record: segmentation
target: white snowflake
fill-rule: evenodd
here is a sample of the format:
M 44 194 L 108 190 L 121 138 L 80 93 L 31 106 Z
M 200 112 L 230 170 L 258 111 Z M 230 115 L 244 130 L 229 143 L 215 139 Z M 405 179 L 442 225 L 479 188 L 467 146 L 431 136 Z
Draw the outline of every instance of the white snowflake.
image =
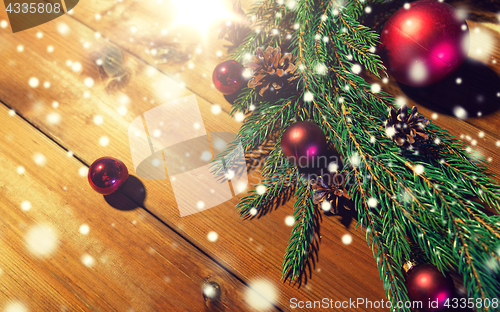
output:
M 94 83 L 94 80 L 92 78 L 88 77 L 86 79 L 85 77 L 84 84 L 85 86 L 89 88 L 93 87 Z
M 275 286 L 270 282 L 266 280 L 258 280 L 250 283 L 250 284 L 246 291 L 245 296 L 245 301 L 249 304 L 252 309 L 259 311 L 265 310 L 272 309 L 277 299 L 278 294 Z
M 207 239 L 211 242 L 213 242 L 217 241 L 218 237 L 218 234 L 215 232 L 214 231 L 210 231 L 207 235 Z
M 46 165 L 47 161 L 46 157 L 42 154 L 38 152 L 34 154 L 33 158 L 34 162 L 39 166 L 43 166 Z
M 381 91 L 381 86 L 377 83 L 375 83 L 371 85 L 371 92 L 376 93 L 382 92 Z
M 95 265 L 95 260 L 92 256 L 88 254 L 83 254 L 81 258 L 82 263 L 87 267 L 91 268 L 92 267 Z
M 28 249 L 33 255 L 41 257 L 45 257 L 50 255 L 55 252 L 56 249 L 59 244 L 58 238 L 54 230 L 50 226 L 44 225 L 36 225 L 29 229 L 25 238 L 25 242 Z
M 304 94 L 304 101 L 306 102 L 310 102 L 314 100 L 314 96 L 310 91 L 306 91 Z
M 424 173 L 425 169 L 423 165 L 417 164 L 416 166 L 415 164 L 414 170 L 415 174 L 420 175 Z
M 35 88 L 39 86 L 39 82 L 38 78 L 34 77 L 33 77 L 29 79 L 29 83 L 28 81 L 30 87 Z
M 353 239 L 352 235 L 348 234 L 344 234 L 341 239 L 343 244 L 348 245 L 350 245 L 352 243 Z
M 256 187 L 256 190 L 257 194 L 262 195 L 266 192 L 266 187 L 264 185 L 260 185 Z
M 454 115 L 458 118 L 463 119 L 467 118 L 468 114 L 466 110 L 462 107 L 458 106 L 456 106 L 453 110 Z
M 358 74 L 361 73 L 362 68 L 361 65 L 357 64 L 354 64 L 351 69 L 351 70 L 354 74 Z
M 292 216 L 287 216 L 285 219 L 285 224 L 290 227 L 294 225 L 295 223 L 295 218 Z
M 82 224 L 79 229 L 79 232 L 83 235 L 87 235 L 89 233 L 90 229 L 89 225 L 85 224 Z
M 29 211 L 32 207 L 31 203 L 28 201 L 23 201 L 21 204 L 21 209 L 24 211 Z
M 323 201 L 321 205 L 321 209 L 324 211 L 330 211 L 331 207 L 331 203 L 330 202 L 325 200 L 326 201 Z

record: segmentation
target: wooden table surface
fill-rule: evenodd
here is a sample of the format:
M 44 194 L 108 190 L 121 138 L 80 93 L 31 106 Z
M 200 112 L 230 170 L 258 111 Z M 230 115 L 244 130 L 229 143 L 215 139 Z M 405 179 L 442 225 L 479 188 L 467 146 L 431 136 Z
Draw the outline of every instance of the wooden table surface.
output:
M 134 176 L 127 126 L 138 116 L 156 106 L 195 93 L 207 132 L 236 132 L 242 124 L 229 116 L 231 106 L 213 86 L 211 72 L 224 56 L 226 42 L 217 39 L 216 27 L 211 28 L 204 37 L 183 25 L 172 25 L 175 15 L 170 1 L 82 0 L 72 12 L 46 24 L 18 33 L 12 34 L 3 2 L 0 9 L 0 309 L 11 311 L 209 311 L 217 309 L 201 295 L 204 282 L 214 281 L 222 287 L 222 308 L 233 311 L 291 311 L 291 299 L 346 301 L 361 298 L 372 301 L 387 300 L 376 265 L 363 233 L 354 229 L 356 221 L 336 216 L 322 216 L 319 258 L 307 283 L 300 287 L 281 282 L 281 262 L 292 229 L 284 220 L 292 214 L 292 201 L 260 218 L 241 220 L 235 208 L 238 198 L 181 219 L 169 180 L 134 179 L 134 188 L 107 199 L 90 189 L 86 176 L 89 164 L 99 157 L 110 156 L 122 159 Z M 478 19 L 471 13 L 468 20 L 471 36 L 470 62 L 446 83 L 424 93 L 414 90 L 403 90 L 391 79 L 382 83 L 383 89 L 416 106 L 426 116 L 468 143 L 472 149 L 488 159 L 492 172 L 500 174 L 500 112 L 500 26 L 495 14 L 489 14 L 489 19 Z M 128 77 L 122 81 L 111 81 L 96 63 L 110 45 L 124 54 Z M 469 111 L 469 118 L 461 121 L 451 113 L 458 104 Z M 218 103 L 223 111 L 214 115 L 211 107 Z M 210 232 L 217 232 L 217 240 L 207 239 Z M 374 311 L 378 309 L 361 307 L 355 311 Z M 253 1 L 243 1 L 243 8 L 249 8 Z M 175 58 L 185 52 L 191 58 Z

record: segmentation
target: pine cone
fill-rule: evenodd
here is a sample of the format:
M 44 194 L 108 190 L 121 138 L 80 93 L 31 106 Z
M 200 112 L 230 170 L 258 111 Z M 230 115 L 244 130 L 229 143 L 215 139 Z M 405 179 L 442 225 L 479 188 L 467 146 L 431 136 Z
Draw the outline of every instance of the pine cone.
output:
M 429 120 L 418 114 L 417 107 L 413 107 L 409 115 L 407 105 L 403 105 L 399 110 L 391 109 L 387 120 L 385 124 L 387 135 L 393 139 L 397 145 L 404 149 L 411 149 L 418 148 L 423 143 L 428 140 L 428 136 L 425 131 L 425 127 L 430 124 Z
M 259 94 L 261 96 L 268 99 L 268 100 L 274 96 L 284 97 L 294 91 L 295 80 L 299 77 L 295 75 L 296 66 L 293 61 L 291 53 L 286 53 L 282 55 L 280 46 L 276 48 L 268 47 L 264 52 L 260 47 L 256 49 L 255 54 L 250 61 L 245 64 L 245 67 L 250 68 L 253 72 L 253 78 L 249 79 L 248 86 L 250 88 L 254 88 Z
M 340 201 L 343 197 L 350 199 L 347 192 L 344 188 L 344 183 L 345 177 L 344 177 L 338 173 L 332 173 L 325 177 L 321 176 L 316 180 L 311 180 L 310 183 L 312 188 L 314 192 L 314 204 L 321 204 L 325 201 L 327 201 L 331 204 L 330 212 L 337 215 Z
M 232 45 L 224 45 L 229 52 L 241 45 L 248 34 L 252 30 L 249 26 L 249 22 L 246 21 L 244 11 L 242 10 L 240 1 L 235 1 L 233 5 L 233 10 L 236 17 L 231 20 L 224 21 L 221 25 L 221 28 L 219 34 L 218 39 L 224 39 L 230 42 Z

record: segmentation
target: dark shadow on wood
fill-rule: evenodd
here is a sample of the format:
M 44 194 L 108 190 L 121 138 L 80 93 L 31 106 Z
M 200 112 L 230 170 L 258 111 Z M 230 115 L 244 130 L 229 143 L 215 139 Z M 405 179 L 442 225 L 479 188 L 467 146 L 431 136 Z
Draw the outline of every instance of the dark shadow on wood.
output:
M 114 208 L 124 211 L 129 211 L 144 206 L 144 201 L 146 197 L 146 192 L 145 188 L 143 184 L 137 177 L 133 176 L 129 176 L 127 180 L 118 190 L 113 193 L 109 195 L 105 195 L 104 198 L 107 203 Z
M 325 216 L 330 217 L 340 217 L 340 221 L 343 226 L 347 229 L 349 229 L 354 219 L 357 223 L 358 215 L 355 209 L 354 201 L 348 199 L 344 197 L 340 197 L 337 209 L 338 209 L 338 213 L 334 215 L 331 211 L 324 212 Z
M 468 58 L 460 68 L 446 79 L 430 86 L 417 88 L 399 84 L 402 91 L 410 98 L 416 102 L 444 114 L 453 115 L 456 108 L 461 107 L 466 111 L 468 117 L 478 117 L 490 114 L 496 112 L 500 107 L 500 99 L 497 95 L 500 90 L 500 77 L 491 69 L 487 66 L 477 61 Z M 457 83 L 457 78 L 461 79 L 461 83 Z

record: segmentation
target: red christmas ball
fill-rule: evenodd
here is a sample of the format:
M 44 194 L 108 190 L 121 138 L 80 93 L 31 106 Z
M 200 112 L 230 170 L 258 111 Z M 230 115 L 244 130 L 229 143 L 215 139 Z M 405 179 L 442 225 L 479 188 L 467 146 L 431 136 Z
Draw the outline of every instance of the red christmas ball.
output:
M 216 66 L 213 73 L 213 82 L 216 88 L 222 93 L 226 95 L 234 93 L 245 83 L 245 79 L 243 76 L 244 66 L 236 61 L 229 60 L 223 62 Z
M 416 267 L 409 272 L 405 282 L 408 293 L 409 300 L 422 302 L 423 306 L 422 311 L 439 311 L 445 308 L 444 304 L 448 298 L 451 300 L 454 292 L 454 285 L 452 280 L 449 276 L 445 276 L 434 266 L 430 264 L 424 264 Z
M 380 50 L 380 55 L 390 75 L 403 84 L 418 87 L 429 85 L 441 80 L 458 68 L 466 59 L 469 47 L 469 34 L 468 27 L 464 19 L 459 16 L 452 6 L 435 0 L 422 0 L 407 4 L 396 12 L 387 22 L 382 31 L 380 39 L 381 43 Z
M 281 141 L 282 150 L 284 154 L 294 165 L 305 168 L 311 168 L 320 166 L 319 156 L 325 155 L 327 148 L 327 144 L 325 135 L 320 127 L 316 123 L 309 121 L 299 121 L 288 127 L 283 134 Z
M 103 157 L 94 161 L 90 167 L 88 173 L 88 181 L 92 188 L 99 193 L 105 195 L 109 195 L 118 189 L 127 179 L 129 175 L 127 168 L 123 162 L 117 159 L 110 157 Z

